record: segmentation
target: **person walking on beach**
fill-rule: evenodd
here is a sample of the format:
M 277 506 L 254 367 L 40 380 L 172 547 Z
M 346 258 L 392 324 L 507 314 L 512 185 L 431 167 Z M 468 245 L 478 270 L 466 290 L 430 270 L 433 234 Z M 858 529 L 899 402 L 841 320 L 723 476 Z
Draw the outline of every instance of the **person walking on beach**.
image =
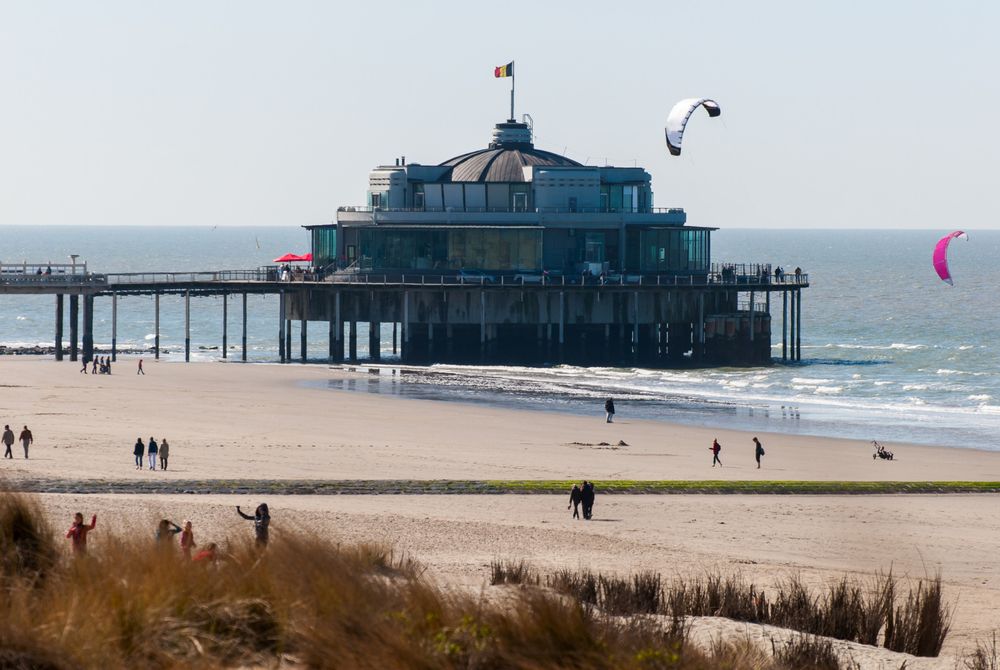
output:
M 719 454 L 721 450 L 721 446 L 717 439 L 713 439 L 713 444 L 710 449 L 713 453 L 713 458 L 712 467 L 714 468 L 717 462 L 720 467 L 722 467 L 722 463 L 719 458 Z
M 579 506 L 582 500 L 582 492 L 578 484 L 574 484 L 571 491 L 570 498 L 570 504 L 567 509 L 573 508 L 573 513 L 572 518 L 576 519 L 580 519 Z
M 160 466 L 161 470 L 167 470 L 168 461 L 169 455 L 169 445 L 166 439 L 167 438 L 163 438 L 159 446 L 159 454 Z
M 21 442 L 24 452 L 24 458 L 28 460 L 29 447 L 33 442 L 33 437 L 31 432 L 25 424 L 19 436 L 19 441 Z
M 86 553 L 87 545 L 87 534 L 96 527 L 96 514 L 93 515 L 89 525 L 84 524 L 84 518 L 82 513 L 76 512 L 73 523 L 66 534 L 66 538 L 71 539 L 71 546 L 72 550 L 75 555 L 81 555 Z
M 615 408 L 614 403 L 612 398 L 608 398 L 605 403 L 606 419 L 606 423 L 612 423 L 614 416 L 615 412 Z
M 194 539 L 192 526 L 192 522 L 188 520 L 184 521 L 183 531 L 181 532 L 180 543 L 182 553 L 186 559 L 191 560 L 192 556 L 192 549 L 197 546 Z
M 14 434 L 9 425 L 5 425 L 3 434 L 1 440 L 5 447 L 4 458 L 9 458 L 13 459 L 11 448 L 14 442 Z
M 261 503 L 256 509 L 253 517 L 242 512 L 240 506 L 235 507 L 238 513 L 243 519 L 254 521 L 255 537 L 255 541 L 258 548 L 263 548 L 267 546 L 269 539 L 269 527 L 270 519 L 269 510 L 267 504 Z
M 143 360 L 141 357 L 138 361 L 137 373 L 135 374 L 140 375 L 145 375 L 143 368 Z
M 167 519 L 162 519 L 159 523 L 155 534 L 156 544 L 157 548 L 163 549 L 171 547 L 172 536 L 182 532 L 181 527 Z
M 100 358 L 96 357 L 92 359 L 92 367 L 91 374 L 98 374 L 98 366 Z
M 149 465 L 149 469 L 154 471 L 156 470 L 158 450 L 158 446 L 153 437 L 150 437 L 147 448 L 148 459 Z
M 82 358 L 82 367 L 80 371 L 78 372 L 85 374 L 87 374 L 88 368 L 88 362 L 86 358 Z
M 136 439 L 137 440 L 134 446 L 133 453 L 135 457 L 136 470 L 141 470 L 143 466 L 144 444 L 141 437 Z
M 761 443 L 757 437 L 753 437 L 753 441 L 755 445 L 755 457 L 757 465 L 757 469 L 760 469 L 761 465 L 761 458 L 765 453 Z
M 595 494 L 593 483 L 584 480 L 582 487 L 581 496 L 581 500 L 583 507 L 583 518 L 589 521 L 592 517 Z

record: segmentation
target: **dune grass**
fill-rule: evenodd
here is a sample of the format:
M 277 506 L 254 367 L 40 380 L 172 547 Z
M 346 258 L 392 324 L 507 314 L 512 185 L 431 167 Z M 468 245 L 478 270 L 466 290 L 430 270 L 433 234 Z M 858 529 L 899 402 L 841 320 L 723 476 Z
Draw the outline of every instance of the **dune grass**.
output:
M 823 650 L 806 643 L 785 661 L 735 641 L 703 651 L 688 643 L 685 623 L 676 617 L 665 625 L 659 617 L 623 616 L 636 608 L 631 598 L 654 599 L 646 611 L 658 611 L 658 580 L 598 578 L 600 597 L 615 615 L 533 583 L 535 573 L 523 563 L 500 566 L 499 572 L 523 583 L 487 598 L 462 590 L 443 590 L 425 578 L 419 564 L 378 545 L 341 546 L 321 537 L 273 529 L 271 544 L 263 551 L 248 544 L 224 547 L 218 563 L 184 561 L 174 548 L 157 549 L 151 540 L 117 537 L 105 531 L 92 539 L 89 554 L 70 557 L 63 540 L 52 533 L 34 500 L 22 494 L 0 493 L 0 667 L 45 670 L 144 668 L 223 668 L 270 667 L 379 669 L 534 670 L 568 667 L 585 670 L 702 670 L 751 667 L 760 670 L 804 668 L 796 659 L 823 658 Z

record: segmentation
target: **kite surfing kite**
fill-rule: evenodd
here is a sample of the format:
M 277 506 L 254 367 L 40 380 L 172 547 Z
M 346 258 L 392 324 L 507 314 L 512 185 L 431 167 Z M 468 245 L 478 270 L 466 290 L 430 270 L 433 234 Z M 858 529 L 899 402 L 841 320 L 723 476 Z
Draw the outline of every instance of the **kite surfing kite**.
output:
M 675 104 L 668 116 L 665 129 L 666 141 L 670 154 L 676 156 L 681 155 L 681 146 L 686 125 L 689 119 L 699 106 L 703 106 L 711 118 L 720 116 L 722 110 L 715 101 L 707 98 L 688 98 Z
M 958 238 L 968 240 L 968 235 L 963 231 L 954 231 L 940 239 L 935 246 L 933 253 L 933 262 L 934 268 L 940 278 L 950 285 L 954 285 L 949 269 L 947 253 L 950 244 L 953 239 Z

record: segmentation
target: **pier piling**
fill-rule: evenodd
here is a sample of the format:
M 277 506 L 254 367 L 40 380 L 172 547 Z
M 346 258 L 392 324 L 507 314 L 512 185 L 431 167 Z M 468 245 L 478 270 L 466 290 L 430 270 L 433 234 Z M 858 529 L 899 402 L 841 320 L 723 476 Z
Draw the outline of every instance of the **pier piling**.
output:
M 154 295 L 154 357 L 157 361 L 160 357 L 160 293 L 157 291 Z
M 70 294 L 70 360 L 74 362 L 78 360 L 78 339 L 79 317 L 79 296 L 76 294 Z
M 795 289 L 796 297 L 796 342 L 795 346 L 796 352 L 796 361 L 801 361 L 801 304 L 802 302 L 801 289 Z
M 117 293 L 112 293 L 112 330 L 111 353 L 111 361 L 116 363 L 117 359 Z
M 278 333 L 279 363 L 285 363 L 286 357 L 284 329 L 285 331 L 285 292 L 281 291 L 279 294 L 279 310 Z
M 190 362 L 190 291 L 186 289 L 184 293 L 185 299 L 185 362 Z
M 222 297 L 223 301 L 222 338 L 222 358 L 227 358 L 227 349 L 228 347 L 227 342 L 228 320 L 228 293 L 223 292 Z
M 291 339 L 292 327 L 292 319 L 285 319 L 285 326 L 284 345 L 285 349 L 285 362 L 290 363 L 292 359 Z
M 300 359 L 303 363 L 307 361 L 307 320 L 303 319 L 300 322 Z
M 242 296 L 242 353 L 241 360 L 246 363 L 247 357 L 247 293 L 243 291 Z
M 93 360 L 94 355 L 93 344 L 93 318 L 94 296 L 89 294 L 83 296 L 83 323 L 82 346 L 82 353 L 84 362 Z
M 56 301 L 55 328 L 55 360 L 59 361 L 63 360 L 63 322 L 64 298 L 63 294 L 56 294 Z
M 788 359 L 787 344 L 787 328 L 788 306 L 788 292 L 783 289 L 782 294 L 782 361 L 786 363 Z

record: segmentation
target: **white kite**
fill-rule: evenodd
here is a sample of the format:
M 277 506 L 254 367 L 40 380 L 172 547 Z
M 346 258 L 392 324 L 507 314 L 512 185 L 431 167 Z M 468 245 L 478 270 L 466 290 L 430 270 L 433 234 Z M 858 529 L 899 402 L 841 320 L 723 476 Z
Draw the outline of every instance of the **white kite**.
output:
M 703 106 L 711 118 L 720 116 L 722 110 L 715 101 L 707 98 L 690 98 L 682 100 L 675 105 L 668 116 L 665 129 L 666 142 L 671 155 L 677 156 L 681 154 L 681 147 L 685 128 L 690 117 L 699 106 Z

